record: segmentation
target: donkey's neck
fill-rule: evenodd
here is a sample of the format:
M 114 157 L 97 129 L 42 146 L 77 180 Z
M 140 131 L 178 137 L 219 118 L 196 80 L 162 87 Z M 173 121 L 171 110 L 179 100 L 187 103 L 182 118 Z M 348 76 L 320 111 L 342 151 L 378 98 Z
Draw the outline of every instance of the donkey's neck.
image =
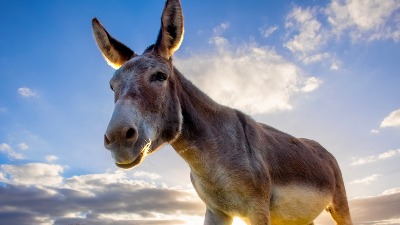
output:
M 203 158 L 207 155 L 218 149 L 220 137 L 222 135 L 229 135 L 228 130 L 231 123 L 227 122 L 235 113 L 235 111 L 219 104 L 214 101 L 190 82 L 181 74 L 177 71 L 174 71 L 178 80 L 178 93 L 182 111 L 183 121 L 181 133 L 179 137 L 170 145 L 188 162 L 191 167 L 197 162 L 199 157 Z

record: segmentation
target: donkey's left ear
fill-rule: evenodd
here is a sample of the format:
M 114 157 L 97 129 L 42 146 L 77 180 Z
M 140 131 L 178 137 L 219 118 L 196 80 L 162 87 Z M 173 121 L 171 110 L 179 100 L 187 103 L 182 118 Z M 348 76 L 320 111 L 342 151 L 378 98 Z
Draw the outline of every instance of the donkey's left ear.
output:
M 109 65 L 116 69 L 120 68 L 125 62 L 137 55 L 129 48 L 117 40 L 112 37 L 95 17 L 92 21 L 92 26 L 95 39 L 98 46 Z
M 184 33 L 184 21 L 181 4 L 180 5 L 180 0 L 167 0 L 162 14 L 161 25 L 160 33 L 159 33 L 155 47 L 156 52 L 161 56 L 169 60 L 174 53 L 180 46 L 183 39 Z

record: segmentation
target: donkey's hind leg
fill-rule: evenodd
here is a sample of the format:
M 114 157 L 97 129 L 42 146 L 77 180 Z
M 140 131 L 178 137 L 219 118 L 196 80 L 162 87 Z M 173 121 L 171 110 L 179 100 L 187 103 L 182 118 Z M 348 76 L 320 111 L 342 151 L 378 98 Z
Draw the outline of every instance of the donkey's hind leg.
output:
M 342 179 L 341 179 L 337 181 L 336 189 L 331 203 L 331 205 L 330 203 L 326 209 L 327 212 L 330 213 L 337 225 L 351 225 L 353 224 L 350 215 L 348 203 L 344 186 Z

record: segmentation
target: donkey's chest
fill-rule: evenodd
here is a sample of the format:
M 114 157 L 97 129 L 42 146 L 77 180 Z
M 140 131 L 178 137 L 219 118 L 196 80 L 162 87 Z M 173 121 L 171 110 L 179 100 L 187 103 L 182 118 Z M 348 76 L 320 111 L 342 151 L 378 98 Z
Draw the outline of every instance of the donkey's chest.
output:
M 234 187 L 234 182 L 230 180 L 225 179 L 215 180 L 210 181 L 202 179 L 191 173 L 191 179 L 194 187 L 198 195 L 205 203 L 207 207 L 219 210 L 229 215 L 234 216 L 241 216 L 246 214 L 247 210 L 247 199 L 241 191 Z

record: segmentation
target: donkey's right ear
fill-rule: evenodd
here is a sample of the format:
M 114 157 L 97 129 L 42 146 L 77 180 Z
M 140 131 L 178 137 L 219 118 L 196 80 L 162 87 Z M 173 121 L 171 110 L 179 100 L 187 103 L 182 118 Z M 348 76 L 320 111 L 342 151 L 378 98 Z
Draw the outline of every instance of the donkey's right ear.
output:
M 161 28 L 155 45 L 155 49 L 159 55 L 167 59 L 170 59 L 174 53 L 180 46 L 183 39 L 184 33 L 184 20 L 183 16 L 182 7 L 179 0 L 167 0 L 162 14 L 161 23 Z
M 120 68 L 125 62 L 136 56 L 136 54 L 129 48 L 111 36 L 109 34 L 97 19 L 95 17 L 92 21 L 92 26 L 94 35 L 96 42 L 102 53 L 109 65 L 116 69 Z

